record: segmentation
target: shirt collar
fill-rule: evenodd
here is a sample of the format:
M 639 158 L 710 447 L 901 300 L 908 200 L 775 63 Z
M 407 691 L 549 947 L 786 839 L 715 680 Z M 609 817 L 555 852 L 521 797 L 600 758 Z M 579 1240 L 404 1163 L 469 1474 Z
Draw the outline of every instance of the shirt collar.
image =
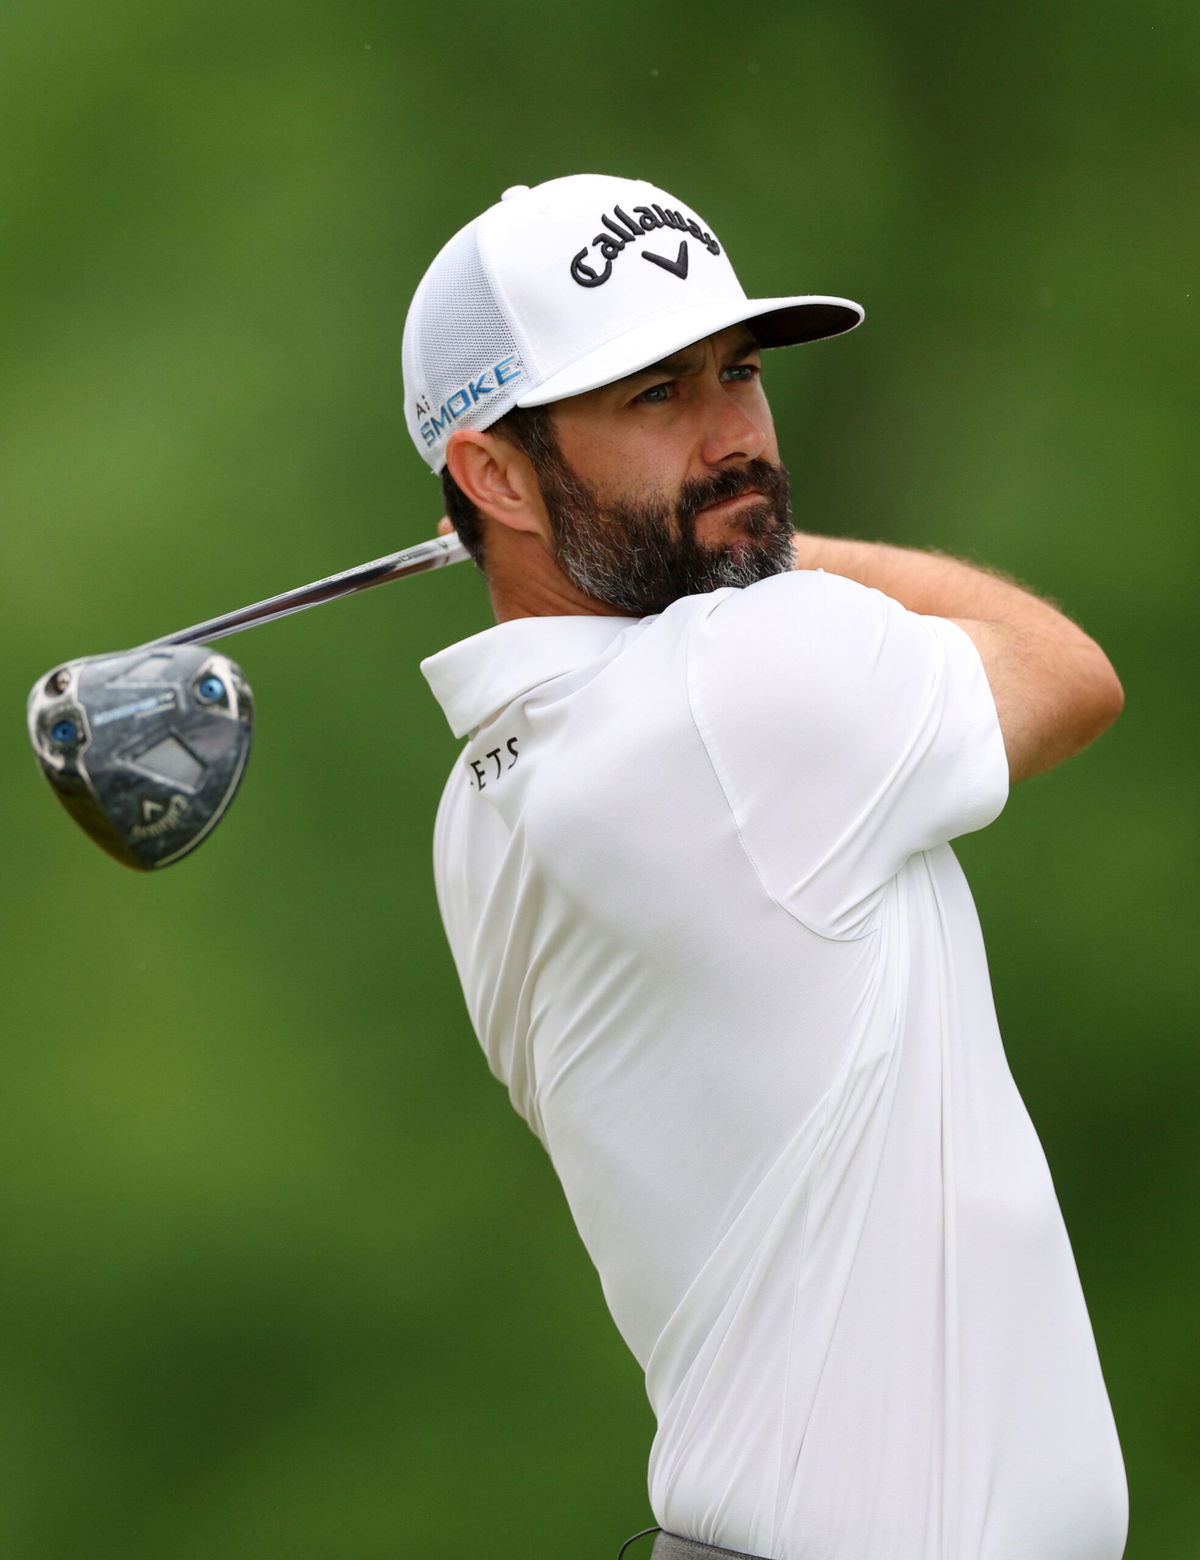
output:
M 625 617 L 579 615 L 562 617 L 527 617 L 507 621 L 459 642 L 420 662 L 421 668 L 456 737 L 465 737 L 493 714 L 541 683 L 575 670 L 602 655 L 624 631 L 641 620 Z

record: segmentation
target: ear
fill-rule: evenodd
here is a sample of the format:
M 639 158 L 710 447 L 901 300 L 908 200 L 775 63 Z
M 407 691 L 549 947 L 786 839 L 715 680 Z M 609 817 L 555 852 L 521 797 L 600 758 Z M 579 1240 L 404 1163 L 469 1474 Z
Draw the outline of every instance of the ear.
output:
M 548 519 L 533 464 L 525 454 L 500 436 L 473 430 L 457 430 L 448 441 L 446 465 L 457 486 L 483 515 L 514 530 L 545 536 L 548 532 Z

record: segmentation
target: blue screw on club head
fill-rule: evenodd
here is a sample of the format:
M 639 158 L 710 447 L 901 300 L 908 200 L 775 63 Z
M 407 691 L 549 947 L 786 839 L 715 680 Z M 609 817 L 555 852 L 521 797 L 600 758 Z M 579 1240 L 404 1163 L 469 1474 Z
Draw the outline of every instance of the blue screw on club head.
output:
M 223 697 L 225 693 L 224 683 L 217 677 L 210 674 L 202 679 L 198 685 L 197 691 L 200 698 L 208 702 L 213 702 Z
M 64 719 L 55 723 L 51 730 L 52 741 L 60 745 L 66 745 L 75 740 L 77 733 L 77 728 L 74 722 Z

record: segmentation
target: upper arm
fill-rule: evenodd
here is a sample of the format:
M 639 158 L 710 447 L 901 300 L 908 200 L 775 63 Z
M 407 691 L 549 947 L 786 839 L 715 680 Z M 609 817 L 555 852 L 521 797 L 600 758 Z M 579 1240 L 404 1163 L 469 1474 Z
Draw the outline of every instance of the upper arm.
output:
M 1065 760 L 1100 735 L 1119 716 L 1123 703 L 1122 687 L 1106 655 L 1094 641 L 1068 620 L 1060 617 L 1051 629 L 1018 621 L 951 619 L 971 638 L 979 652 L 996 707 L 1012 781 L 1022 779 Z

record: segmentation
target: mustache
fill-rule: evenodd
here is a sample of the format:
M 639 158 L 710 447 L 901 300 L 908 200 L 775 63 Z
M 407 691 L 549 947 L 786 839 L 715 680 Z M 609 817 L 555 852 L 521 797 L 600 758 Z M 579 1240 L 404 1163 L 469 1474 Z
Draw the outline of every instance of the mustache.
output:
M 692 479 L 681 486 L 676 505 L 677 515 L 684 526 L 690 528 L 698 512 L 712 504 L 735 498 L 750 492 L 760 492 L 772 505 L 781 499 L 783 511 L 787 511 L 788 483 L 786 469 L 761 459 L 754 459 L 740 466 L 727 468 L 709 477 Z

